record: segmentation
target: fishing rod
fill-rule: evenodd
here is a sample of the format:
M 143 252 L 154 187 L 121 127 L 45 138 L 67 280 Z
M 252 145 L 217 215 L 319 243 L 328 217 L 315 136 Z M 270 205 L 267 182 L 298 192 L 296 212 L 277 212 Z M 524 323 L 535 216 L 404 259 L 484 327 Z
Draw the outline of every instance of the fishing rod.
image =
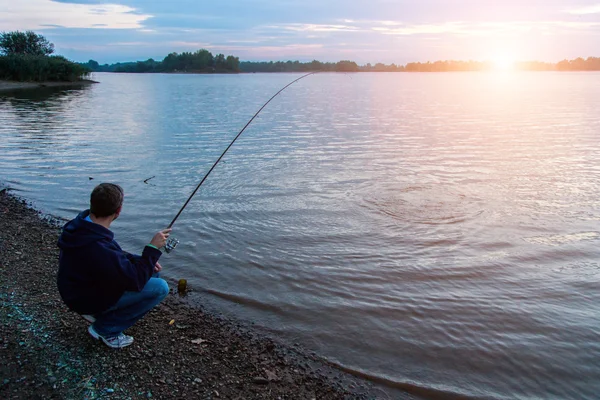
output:
M 308 76 L 320 72 L 318 71 L 313 71 L 298 78 L 289 83 L 272 96 L 252 117 L 235 137 L 208 171 L 199 183 L 178 212 L 168 226 L 167 229 L 171 228 L 204 182 L 217 165 L 232 146 L 245 130 L 265 107 L 277 96 L 288 87 L 300 80 Z M 170 237 L 165 246 L 165 251 L 169 253 L 180 243 L 177 239 Z

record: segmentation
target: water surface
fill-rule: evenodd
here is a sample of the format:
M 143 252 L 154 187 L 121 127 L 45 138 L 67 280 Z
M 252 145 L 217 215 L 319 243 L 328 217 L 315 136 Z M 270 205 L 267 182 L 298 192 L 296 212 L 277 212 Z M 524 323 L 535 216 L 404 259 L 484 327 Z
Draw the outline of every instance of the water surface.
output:
M 268 105 L 219 164 L 174 226 L 181 243 L 175 252 L 160 259 L 168 279 L 187 278 L 199 302 L 256 326 L 290 343 L 298 343 L 331 362 L 383 386 L 390 397 L 463 398 L 597 398 L 600 388 L 600 229 L 600 112 L 600 73 L 315 74 L 293 85 Z M 126 192 L 124 212 L 113 226 L 120 244 L 129 251 L 139 251 L 155 231 L 168 224 L 204 174 L 238 132 L 267 99 L 299 74 L 193 75 L 140 75 L 96 74 L 99 84 L 86 88 L 12 94 L 0 97 L 0 180 L 45 212 L 69 219 L 86 207 L 91 189 L 103 180 L 121 184 Z

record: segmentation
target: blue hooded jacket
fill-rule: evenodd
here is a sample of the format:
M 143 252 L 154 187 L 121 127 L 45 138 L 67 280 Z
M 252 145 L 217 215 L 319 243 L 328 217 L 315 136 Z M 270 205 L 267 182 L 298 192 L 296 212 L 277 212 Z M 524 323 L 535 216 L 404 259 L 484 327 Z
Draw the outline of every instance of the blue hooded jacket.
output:
M 89 210 L 85 210 L 64 226 L 58 244 L 60 251 L 57 281 L 59 291 L 63 300 L 70 309 L 81 314 L 98 314 L 113 306 L 126 291 L 141 291 L 153 274 L 154 267 L 162 253 L 158 250 L 149 246 L 145 247 L 141 256 L 133 255 L 123 251 L 114 239 L 113 232 L 98 224 L 84 220 L 89 214 Z

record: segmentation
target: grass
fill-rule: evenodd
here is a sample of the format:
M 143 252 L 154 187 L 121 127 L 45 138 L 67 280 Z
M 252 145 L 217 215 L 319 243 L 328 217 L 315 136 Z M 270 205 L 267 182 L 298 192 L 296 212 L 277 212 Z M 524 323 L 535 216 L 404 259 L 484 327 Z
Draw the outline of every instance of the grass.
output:
M 90 70 L 82 65 L 72 62 L 61 56 L 45 56 L 23 55 L 6 55 L 0 57 L 0 79 L 24 82 L 29 82 L 66 81 L 71 82 L 81 80 L 89 76 Z

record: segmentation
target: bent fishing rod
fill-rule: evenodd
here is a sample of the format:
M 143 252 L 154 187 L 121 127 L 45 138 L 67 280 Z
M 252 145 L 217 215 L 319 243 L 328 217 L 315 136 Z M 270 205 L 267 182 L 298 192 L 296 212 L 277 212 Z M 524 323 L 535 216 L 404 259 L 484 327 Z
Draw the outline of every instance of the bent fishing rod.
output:
M 217 165 L 236 141 L 246 129 L 264 108 L 276 97 L 288 87 L 302 79 L 308 76 L 320 72 L 318 71 L 313 71 L 298 78 L 289 83 L 272 96 L 252 117 L 235 137 L 223 152 L 204 176 L 178 212 L 168 226 L 167 229 L 171 228 L 204 182 Z M 170 253 L 176 247 L 179 242 L 176 238 L 169 238 L 165 246 L 166 253 Z

